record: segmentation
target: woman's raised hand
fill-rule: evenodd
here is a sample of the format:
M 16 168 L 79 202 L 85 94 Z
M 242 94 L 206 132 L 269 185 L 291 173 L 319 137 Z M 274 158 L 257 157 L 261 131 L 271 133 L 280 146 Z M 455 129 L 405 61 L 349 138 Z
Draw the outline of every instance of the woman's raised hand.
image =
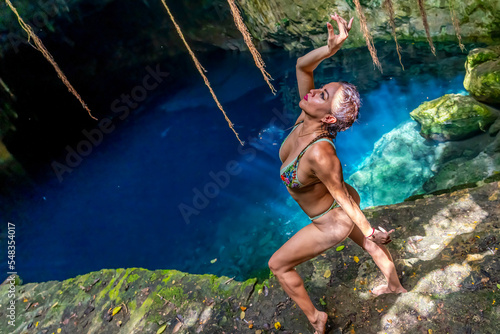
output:
M 334 15 L 330 15 L 332 19 L 337 22 L 339 31 L 339 35 L 335 35 L 333 27 L 329 22 L 327 23 L 328 33 L 328 49 L 332 54 L 339 50 L 345 40 L 347 39 L 349 31 L 351 30 L 352 24 L 354 18 L 350 18 L 349 24 L 341 17 L 335 13 Z

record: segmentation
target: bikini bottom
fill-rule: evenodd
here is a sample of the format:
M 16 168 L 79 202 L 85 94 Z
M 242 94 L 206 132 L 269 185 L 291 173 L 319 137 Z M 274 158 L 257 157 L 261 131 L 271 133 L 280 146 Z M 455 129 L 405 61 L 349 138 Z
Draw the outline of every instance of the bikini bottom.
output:
M 341 207 L 340 206 L 334 199 L 334 201 L 330 207 L 324 212 L 318 215 L 313 217 L 309 217 L 311 221 L 319 218 L 323 216 L 333 209 L 337 207 Z

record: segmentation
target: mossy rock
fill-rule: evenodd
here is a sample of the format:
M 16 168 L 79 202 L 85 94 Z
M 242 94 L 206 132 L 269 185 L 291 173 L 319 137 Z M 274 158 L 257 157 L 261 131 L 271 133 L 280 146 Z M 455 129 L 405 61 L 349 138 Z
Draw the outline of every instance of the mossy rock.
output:
M 420 134 L 425 138 L 439 141 L 458 140 L 473 136 L 481 131 L 486 131 L 488 128 L 498 117 L 496 113 L 486 106 L 478 102 L 474 98 L 455 94 L 447 94 L 437 99 L 423 103 L 409 115 L 421 125 L 421 129 Z
M 496 104 L 500 103 L 500 45 L 487 48 L 479 48 L 472 50 L 469 54 L 465 65 L 466 71 L 466 75 L 464 81 L 464 86 L 467 90 L 472 95 L 478 100 L 483 102 Z

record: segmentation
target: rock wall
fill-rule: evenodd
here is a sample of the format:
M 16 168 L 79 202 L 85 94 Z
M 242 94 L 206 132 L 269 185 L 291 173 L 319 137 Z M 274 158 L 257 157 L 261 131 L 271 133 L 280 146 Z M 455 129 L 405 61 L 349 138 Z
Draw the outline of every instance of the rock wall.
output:
M 401 281 L 409 292 L 403 295 L 387 295 L 376 297 L 370 294 L 370 289 L 383 282 L 383 276 L 366 253 L 350 241 L 343 241 L 344 248 L 332 249 L 297 267 L 314 304 L 329 314 L 329 327 L 332 333 L 444 333 L 496 333 L 500 322 L 500 259 L 497 254 L 500 243 L 500 182 L 496 181 L 482 186 L 424 198 L 395 205 L 375 208 L 364 211 L 373 226 L 396 228 L 393 241 L 388 246 L 394 258 Z M 139 268 L 105 269 L 62 281 L 22 284 L 7 280 L 0 287 L 0 331 L 14 334 L 29 333 L 127 333 L 250 333 L 254 334 L 275 333 L 311 333 L 312 329 L 303 313 L 285 294 L 274 277 L 259 282 L 255 279 L 237 282 L 228 277 L 218 277 L 211 275 L 193 275 L 172 270 L 151 271 Z M 11 303 L 16 306 L 8 310 Z
M 323 1 L 285 0 L 243 0 L 239 3 L 245 14 L 247 24 L 254 37 L 259 40 L 264 40 L 289 50 L 295 50 L 323 45 L 326 41 L 326 23 L 329 18 L 329 14 L 336 12 L 345 18 L 356 17 L 348 39 L 345 44 L 346 48 L 357 47 L 366 45 L 359 26 L 359 20 L 352 0 Z M 460 26 L 462 38 L 466 41 L 479 41 L 488 43 L 493 39 L 499 39 L 500 15 L 500 3 L 495 0 L 480 1 L 476 0 L 454 1 L 429 0 L 424 1 L 431 35 L 435 41 L 444 41 L 457 40 L 450 13 L 450 3 L 454 6 L 457 18 Z M 426 41 L 426 35 L 417 1 L 393 1 L 397 38 L 401 41 Z M 392 40 L 389 16 L 383 5 L 383 0 L 366 0 L 361 2 L 366 18 L 368 27 L 375 41 L 387 41 Z

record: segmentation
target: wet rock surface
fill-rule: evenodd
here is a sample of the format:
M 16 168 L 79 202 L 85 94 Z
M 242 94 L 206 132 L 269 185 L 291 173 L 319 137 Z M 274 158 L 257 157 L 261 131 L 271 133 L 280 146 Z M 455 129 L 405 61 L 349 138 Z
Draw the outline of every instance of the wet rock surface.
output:
M 498 104 L 500 103 L 500 45 L 483 48 L 477 48 L 470 51 L 465 65 L 466 73 L 464 81 L 464 86 L 477 100 L 489 103 Z
M 447 94 L 439 98 L 431 101 L 423 102 L 419 107 L 411 112 L 409 115 L 421 125 L 421 135 L 425 138 L 439 141 L 458 140 L 470 137 L 482 131 L 485 132 L 492 123 L 498 118 L 498 114 L 492 109 L 481 103 L 477 102 L 474 98 L 457 94 Z
M 497 300 L 500 296 L 500 261 L 498 255 L 500 239 L 500 182 L 496 181 L 474 188 L 469 188 L 392 205 L 364 210 L 372 225 L 396 229 L 394 240 L 389 246 L 397 267 L 402 283 L 409 292 L 401 295 L 372 296 L 369 290 L 383 282 L 383 277 L 367 253 L 350 241 L 343 242 L 344 248 L 338 251 L 334 248 L 297 267 L 314 304 L 329 314 L 329 333 L 496 333 L 500 322 L 500 311 Z M 6 307 L 10 301 L 8 294 L 9 284 L 0 286 L 0 302 L 1 306 L 0 329 L 14 333 L 258 333 L 311 333 L 312 329 L 303 313 L 286 295 L 273 276 L 262 282 L 252 279 L 239 283 L 229 278 L 210 275 L 193 275 L 173 270 L 161 270 L 151 271 L 139 268 L 123 269 L 104 269 L 60 282 L 54 281 L 17 285 L 15 296 L 16 314 L 15 326 L 9 326 Z
M 326 39 L 325 23 L 331 13 L 335 12 L 345 18 L 356 17 L 354 26 L 344 47 L 357 47 L 367 45 L 359 27 L 359 21 L 353 0 L 330 2 L 309 2 L 301 0 L 288 0 L 254 1 L 243 0 L 238 3 L 246 17 L 245 21 L 254 37 L 289 50 L 297 50 L 322 45 Z M 498 22 L 498 3 L 490 1 L 467 0 L 455 3 L 454 8 L 460 25 L 462 37 L 468 39 L 474 35 L 473 39 L 487 42 L 495 35 L 490 33 L 497 30 Z M 409 40 L 416 41 L 424 41 L 426 37 L 419 8 L 417 2 L 399 2 L 393 1 L 397 37 L 399 41 Z M 435 41 L 456 40 L 449 5 L 443 6 L 442 1 L 425 1 L 430 34 Z M 360 1 L 364 12 L 369 30 L 374 39 L 379 40 L 392 41 L 391 30 L 388 13 L 381 1 Z

